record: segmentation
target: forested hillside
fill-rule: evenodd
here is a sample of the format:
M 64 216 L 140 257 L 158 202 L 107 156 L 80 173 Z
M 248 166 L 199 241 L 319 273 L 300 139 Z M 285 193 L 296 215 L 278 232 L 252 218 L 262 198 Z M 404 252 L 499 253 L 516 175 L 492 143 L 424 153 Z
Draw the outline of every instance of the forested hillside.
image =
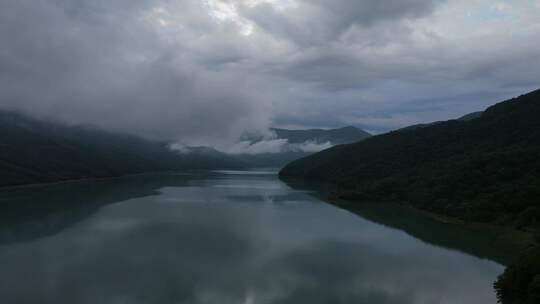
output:
M 514 224 L 520 226 L 536 225 L 539 214 L 540 178 L 540 90 L 523 96 L 500 103 L 486 110 L 480 117 L 470 120 L 453 120 L 419 128 L 401 130 L 370 138 L 355 144 L 338 146 L 294 162 L 285 167 L 279 174 L 283 177 L 291 177 L 324 181 L 338 185 L 341 197 L 355 200 L 404 202 L 432 211 L 468 220 Z
M 296 178 L 329 182 L 336 186 L 336 197 L 350 201 L 385 202 L 396 202 L 408 204 L 418 208 L 471 221 L 487 222 L 528 231 L 538 235 L 540 226 L 540 90 L 498 104 L 487 109 L 484 113 L 472 115 L 466 119 L 455 120 L 414 128 L 408 128 L 371 138 L 355 144 L 338 146 L 289 164 L 279 173 L 282 178 Z M 540 297 L 540 252 L 536 246 L 527 249 L 506 271 L 495 284 L 501 303 L 522 304 L 538 303 Z
M 36 183 L 53 182 L 74 179 L 110 177 L 154 171 L 197 169 L 236 168 L 244 165 L 240 162 L 220 153 L 197 153 L 181 154 L 170 150 L 166 142 L 151 141 L 129 135 L 111 133 L 88 127 L 71 127 L 39 120 L 16 113 L 0 111 L 0 187 Z

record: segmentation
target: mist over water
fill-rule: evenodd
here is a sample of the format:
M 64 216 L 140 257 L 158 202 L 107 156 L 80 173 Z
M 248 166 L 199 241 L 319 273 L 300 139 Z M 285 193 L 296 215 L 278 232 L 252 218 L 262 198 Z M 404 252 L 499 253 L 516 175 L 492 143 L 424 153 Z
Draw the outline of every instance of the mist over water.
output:
M 163 180 L 156 177 L 130 181 L 122 187 L 106 187 L 97 183 L 84 183 L 78 186 L 79 194 L 70 186 L 58 187 L 51 193 L 35 194 L 31 199 L 37 203 L 53 198 L 70 200 L 60 195 L 64 191 L 69 192 L 73 203 L 90 194 L 81 189 L 94 189 L 94 208 L 73 219 L 69 212 L 17 224 L 17 230 L 2 226 L 2 236 L 11 231 L 12 239 L 0 239 L 0 297 L 3 303 L 190 303 L 400 303 L 455 303 L 470 304 L 496 303 L 492 283 L 504 269 L 500 264 L 459 251 L 423 242 L 400 230 L 372 222 L 322 202 L 309 192 L 292 189 L 277 179 L 275 172 L 264 170 L 251 171 L 224 171 L 197 176 L 179 176 Z M 46 235 L 32 233 L 32 227 L 59 227 Z M 2 203 L 21 199 L 21 195 L 2 196 Z M 108 202 L 99 206 L 99 200 Z

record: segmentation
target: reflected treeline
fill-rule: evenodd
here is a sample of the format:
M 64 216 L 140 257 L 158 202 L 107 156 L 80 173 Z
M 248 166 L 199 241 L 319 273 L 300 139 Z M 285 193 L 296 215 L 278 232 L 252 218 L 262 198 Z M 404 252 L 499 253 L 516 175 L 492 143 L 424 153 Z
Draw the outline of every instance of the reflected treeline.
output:
M 135 198 L 143 197 L 157 194 L 157 190 L 164 187 L 179 186 L 186 185 L 188 181 L 210 175 L 212 173 L 200 173 L 188 174 L 146 174 L 113 179 L 90 181 L 7 189 L 0 191 L 0 244 L 31 240 L 55 234 L 90 216 L 103 206 Z
M 508 264 L 512 258 L 512 253 L 495 249 L 495 243 L 500 232 L 494 228 L 473 228 L 460 224 L 447 223 L 430 218 L 423 212 L 395 204 L 381 203 L 354 203 L 328 201 L 332 191 L 332 187 L 322 183 L 313 183 L 306 181 L 294 179 L 282 179 L 286 184 L 294 189 L 312 191 L 313 196 L 354 213 L 370 221 L 390 227 L 402 230 L 410 235 L 427 243 L 463 252 L 480 258 L 492 260 L 504 265 Z

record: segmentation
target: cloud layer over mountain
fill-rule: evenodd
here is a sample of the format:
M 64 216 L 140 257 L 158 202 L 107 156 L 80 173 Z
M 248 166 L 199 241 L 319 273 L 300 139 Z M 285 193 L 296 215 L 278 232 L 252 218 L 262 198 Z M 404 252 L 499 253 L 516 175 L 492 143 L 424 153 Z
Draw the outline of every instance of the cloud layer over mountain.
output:
M 206 0 L 5 0 L 0 2 L 0 108 L 20 110 L 36 115 L 75 124 L 94 124 L 104 128 L 195 145 L 226 145 L 247 131 L 263 132 L 271 125 L 291 127 L 332 127 L 352 124 L 377 133 L 411 124 L 450 118 L 480 109 L 497 99 L 503 99 L 537 87 L 540 69 L 540 1 L 523 0 L 503 1 L 473 0 Z

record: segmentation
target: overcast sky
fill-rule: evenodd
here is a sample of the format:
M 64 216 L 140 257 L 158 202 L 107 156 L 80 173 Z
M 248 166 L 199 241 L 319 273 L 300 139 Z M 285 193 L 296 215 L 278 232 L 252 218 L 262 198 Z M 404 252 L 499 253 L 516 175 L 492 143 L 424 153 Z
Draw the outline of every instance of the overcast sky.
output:
M 234 140 L 245 131 L 263 131 L 270 126 L 301 128 L 353 125 L 378 133 L 417 123 L 454 118 L 540 87 L 540 0 L 169 0 L 1 0 L 0 5 L 0 108 L 17 110 L 74 124 L 94 124 L 104 128 L 192 144 L 221 143 Z

